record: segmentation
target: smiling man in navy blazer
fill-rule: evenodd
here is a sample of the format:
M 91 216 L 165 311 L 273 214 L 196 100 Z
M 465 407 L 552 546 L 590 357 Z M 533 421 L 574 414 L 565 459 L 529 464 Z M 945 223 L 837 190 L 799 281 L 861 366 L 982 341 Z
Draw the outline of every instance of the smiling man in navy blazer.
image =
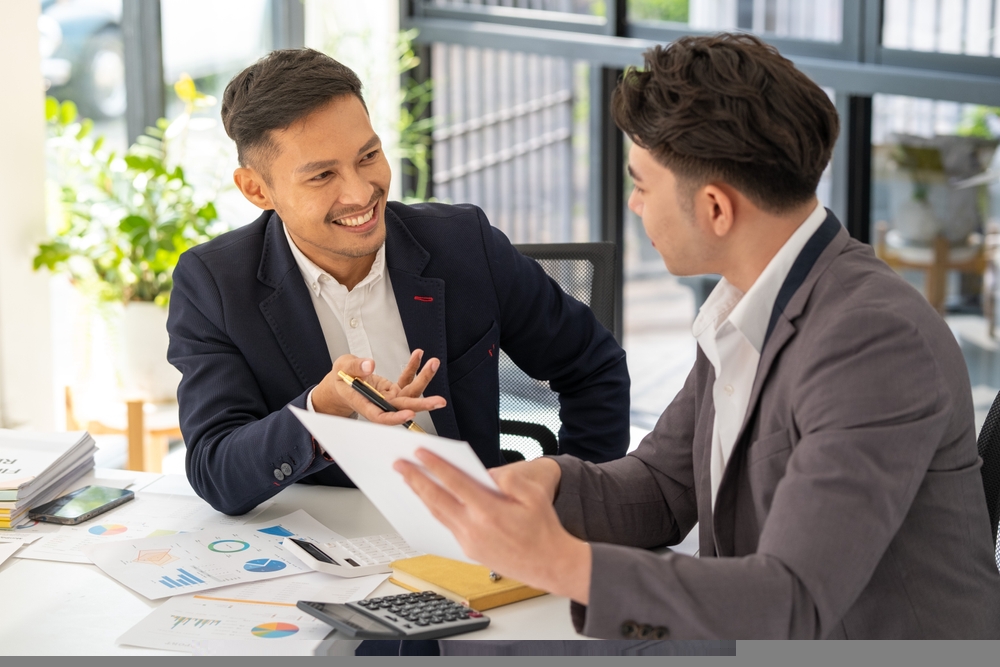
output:
M 225 129 L 237 146 L 240 164 L 233 179 L 247 199 L 265 211 L 256 221 L 184 253 L 175 270 L 168 325 L 170 361 L 184 374 L 178 392 L 182 431 L 188 448 L 187 472 L 194 489 L 215 508 L 229 514 L 244 513 L 295 481 L 348 486 L 350 481 L 286 407 L 291 406 L 393 425 L 413 418 L 430 433 L 468 441 L 488 468 L 505 462 L 499 450 L 498 355 L 501 348 L 532 377 L 548 380 L 561 401 L 560 451 L 597 462 L 623 457 L 628 443 L 629 382 L 624 352 L 586 306 L 564 294 L 537 263 L 520 255 L 476 206 L 433 204 L 409 206 L 387 201 L 391 172 L 369 118 L 355 73 L 316 50 L 277 50 L 237 75 L 225 90 L 222 112 Z M 384 414 L 338 379 L 338 370 L 373 381 L 400 411 Z

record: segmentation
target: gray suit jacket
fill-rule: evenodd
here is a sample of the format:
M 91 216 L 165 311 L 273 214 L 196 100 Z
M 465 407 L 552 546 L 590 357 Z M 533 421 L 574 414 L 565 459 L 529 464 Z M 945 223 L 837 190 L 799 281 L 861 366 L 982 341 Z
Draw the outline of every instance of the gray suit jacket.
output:
M 851 239 L 831 214 L 816 234 L 829 237 L 808 266 L 792 270 L 779 298 L 758 368 L 745 421 L 720 484 L 714 515 L 710 499 L 710 453 L 713 423 L 713 367 L 701 350 L 684 386 L 638 449 L 623 459 L 595 466 L 568 456 L 555 457 L 563 472 L 555 508 L 568 531 L 592 543 L 593 566 L 588 607 L 573 604 L 574 623 L 584 635 L 612 639 L 635 634 L 636 626 L 673 638 L 1000 638 L 1000 588 L 977 453 L 970 383 L 962 354 L 949 328 L 921 296 L 874 256 L 870 247 Z M 699 522 L 700 558 L 642 550 L 677 543 Z

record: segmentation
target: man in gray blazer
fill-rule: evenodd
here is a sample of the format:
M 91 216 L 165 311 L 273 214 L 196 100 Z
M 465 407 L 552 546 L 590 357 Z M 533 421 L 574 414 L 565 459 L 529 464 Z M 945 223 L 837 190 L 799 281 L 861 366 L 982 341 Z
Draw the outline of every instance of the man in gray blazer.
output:
M 694 321 L 698 358 L 683 388 L 636 451 L 621 460 L 597 465 L 562 456 L 516 464 L 494 471 L 500 493 L 485 488 L 428 452 L 418 456 L 441 485 L 402 460 L 396 468 L 441 521 L 453 531 L 468 555 L 505 575 L 570 598 L 577 631 L 599 638 L 1000 638 L 1000 585 L 977 454 L 970 384 L 962 354 L 946 324 L 918 293 L 875 258 L 870 247 L 851 239 L 834 216 L 819 205 L 814 192 L 838 134 L 838 116 L 826 95 L 771 47 L 746 34 L 682 39 L 647 52 L 645 70 L 627 72 L 612 101 L 615 121 L 634 141 L 629 160 L 636 187 L 629 200 L 671 273 L 718 273 L 724 276 Z M 680 541 L 699 525 L 700 558 L 648 550 Z

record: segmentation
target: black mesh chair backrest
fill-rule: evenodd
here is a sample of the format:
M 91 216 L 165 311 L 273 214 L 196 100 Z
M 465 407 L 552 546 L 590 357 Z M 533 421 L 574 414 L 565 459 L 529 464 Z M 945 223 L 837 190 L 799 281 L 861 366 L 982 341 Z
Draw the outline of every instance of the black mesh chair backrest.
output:
M 502 350 L 499 360 L 501 446 L 506 460 L 531 459 L 543 454 L 550 455 L 558 453 L 557 438 L 561 425 L 558 395 L 550 389 L 548 382 L 533 379 L 521 370 Z M 614 243 L 593 243 L 545 244 L 520 244 L 515 246 L 521 253 L 536 260 L 547 274 L 570 296 L 590 306 L 597 319 L 614 334 L 614 326 L 617 295 L 614 272 L 615 260 L 615 247 Z
M 978 449 L 979 455 L 983 461 L 981 472 L 990 518 L 991 529 L 994 542 L 997 562 L 1000 568 L 1000 547 L 997 543 L 998 525 L 1000 521 L 1000 394 L 998 394 L 991 407 L 978 437 Z

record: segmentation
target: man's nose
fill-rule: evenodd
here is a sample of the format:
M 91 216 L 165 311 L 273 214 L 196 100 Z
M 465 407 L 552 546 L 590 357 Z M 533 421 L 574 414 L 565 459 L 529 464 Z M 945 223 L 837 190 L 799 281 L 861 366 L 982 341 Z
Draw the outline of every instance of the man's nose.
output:
M 344 184 L 342 190 L 337 202 L 344 206 L 364 207 L 370 203 L 375 187 L 356 170 L 348 170 L 343 174 Z

